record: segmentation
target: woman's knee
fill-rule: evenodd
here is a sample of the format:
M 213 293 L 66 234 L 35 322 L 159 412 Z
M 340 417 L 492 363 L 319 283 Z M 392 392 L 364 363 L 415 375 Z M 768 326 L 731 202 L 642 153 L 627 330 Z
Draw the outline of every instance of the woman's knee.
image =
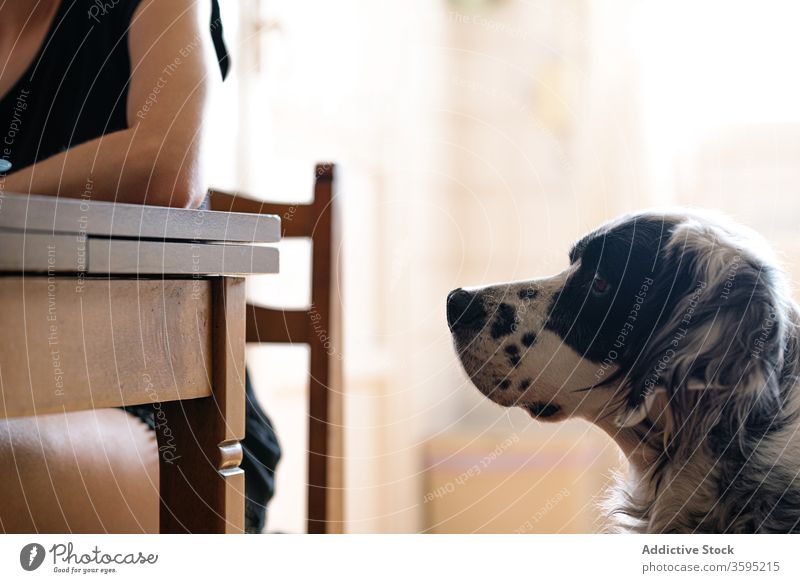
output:
M 0 529 L 6 532 L 156 532 L 158 525 L 158 461 L 155 435 L 144 423 L 120 410 L 98 410 L 0 421 Z

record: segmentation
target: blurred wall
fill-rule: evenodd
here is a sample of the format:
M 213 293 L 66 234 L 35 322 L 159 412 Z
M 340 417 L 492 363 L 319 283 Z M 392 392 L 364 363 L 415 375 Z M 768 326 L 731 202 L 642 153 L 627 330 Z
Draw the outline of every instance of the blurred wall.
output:
M 347 514 L 350 532 L 480 531 L 484 515 L 509 516 L 488 529 L 515 530 L 562 490 L 596 494 L 618 460 L 616 449 L 601 435 L 580 422 L 539 428 L 520 412 L 502 410 L 484 401 L 466 380 L 453 354 L 444 316 L 444 298 L 449 290 L 463 285 L 532 277 L 563 267 L 568 247 L 577 234 L 632 204 L 634 187 L 627 182 L 633 135 L 623 75 L 614 70 L 616 90 L 595 70 L 622 52 L 615 34 L 596 37 L 591 7 L 582 1 L 455 3 L 422 1 L 377 3 L 353 0 L 337 2 L 243 2 L 234 59 L 238 59 L 238 170 L 236 186 L 272 199 L 307 199 L 313 160 L 335 159 L 343 169 L 339 192 L 345 238 L 341 256 L 344 262 L 345 367 L 347 379 Z M 298 532 L 303 529 L 304 430 L 303 352 L 258 348 L 250 356 L 260 396 L 274 420 L 286 450 L 271 518 L 271 528 Z M 512 483 L 519 499 L 510 512 L 502 490 L 486 497 L 460 487 L 458 497 L 430 495 L 487 447 L 487 452 L 516 434 L 519 452 L 471 484 Z M 253 282 L 250 293 L 263 302 L 304 305 L 307 249 L 284 246 L 284 275 Z M 598 515 L 584 497 L 576 494 L 560 511 L 574 514 L 569 531 L 592 530 Z M 588 465 L 576 474 L 574 462 L 562 475 L 553 461 L 562 456 Z M 553 521 L 528 528 L 532 531 L 553 528 Z M 602 93 L 589 101 L 587 91 Z
M 444 316 L 445 293 L 458 286 L 534 277 L 564 268 L 568 247 L 581 233 L 620 213 L 657 204 L 714 206 L 769 234 L 795 270 L 800 246 L 793 219 L 798 210 L 797 148 L 800 141 L 800 90 L 789 75 L 799 44 L 790 26 L 798 9 L 790 2 L 739 3 L 612 0 L 339 0 L 244 0 L 222 6 L 236 23 L 229 36 L 236 70 L 216 119 L 220 142 L 238 145 L 224 155 L 218 181 L 275 200 L 304 200 L 310 195 L 312 164 L 319 160 L 336 160 L 343 168 L 338 194 L 345 234 L 342 248 L 346 378 L 347 518 L 350 532 L 587 532 L 603 528 L 594 503 L 614 470 L 625 469 L 612 442 L 583 422 L 539 426 L 519 411 L 502 410 L 485 401 L 468 383 L 453 354 Z M 273 417 L 286 450 L 269 528 L 290 531 L 303 530 L 305 469 L 304 351 L 263 348 L 250 352 L 260 398 Z M 308 302 L 308 247 L 284 244 L 281 275 L 252 281 L 250 293 L 261 302 L 299 306 Z

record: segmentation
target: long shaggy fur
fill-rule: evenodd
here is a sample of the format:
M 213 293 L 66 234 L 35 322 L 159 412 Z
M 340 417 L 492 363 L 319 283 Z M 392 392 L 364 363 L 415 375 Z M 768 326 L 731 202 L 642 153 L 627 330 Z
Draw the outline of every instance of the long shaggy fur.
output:
M 757 234 L 718 216 L 679 210 L 625 216 L 584 237 L 570 252 L 570 268 L 553 277 L 453 292 L 448 301 L 448 320 L 459 356 L 473 383 L 490 399 L 503 406 L 522 406 L 535 418 L 550 421 L 579 416 L 599 425 L 620 445 L 630 461 L 630 472 L 618 479 L 605 506 L 616 521 L 613 530 L 644 533 L 800 533 L 800 314 L 772 251 Z
M 682 343 L 658 382 L 664 389 L 658 397 L 641 399 L 640 409 L 660 409 L 646 432 L 638 436 L 640 454 L 647 461 L 627 479 L 618 477 L 614 494 L 605 506 L 617 520 L 617 530 L 645 533 L 779 533 L 800 532 L 800 451 L 798 429 L 800 358 L 798 331 L 800 316 L 781 273 L 754 237 L 738 240 L 722 230 L 691 219 L 675 229 L 667 252 L 694 258 L 696 279 L 704 284 L 701 292 L 684 297 L 672 318 L 646 350 L 637 369 L 653 370 L 691 311 L 690 331 L 681 337 Z

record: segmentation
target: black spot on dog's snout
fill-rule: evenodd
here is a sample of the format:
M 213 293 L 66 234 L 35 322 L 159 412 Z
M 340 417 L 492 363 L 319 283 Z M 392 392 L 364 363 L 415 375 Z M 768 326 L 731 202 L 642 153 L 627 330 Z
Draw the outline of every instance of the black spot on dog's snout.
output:
M 536 334 L 532 332 L 528 332 L 523 335 L 521 341 L 525 347 L 531 347 L 536 341 Z
M 516 319 L 516 311 L 514 307 L 509 304 L 501 303 L 497 308 L 495 318 L 491 328 L 491 334 L 494 339 L 498 339 L 511 334 L 514 330 Z
M 523 289 L 519 291 L 519 298 L 523 300 L 532 300 L 536 298 L 538 294 L 538 290 L 532 287 L 528 287 Z
M 526 379 L 521 380 L 519 384 L 519 388 L 523 391 L 530 387 L 532 380 L 528 378 L 524 378 Z
M 503 379 L 503 380 L 499 382 L 497 386 L 502 390 L 506 390 L 510 387 L 511 383 L 512 382 L 508 379 Z
M 513 345 L 506 346 L 504 350 L 508 354 L 511 365 L 515 367 L 520 363 L 521 359 L 519 352 L 519 346 Z

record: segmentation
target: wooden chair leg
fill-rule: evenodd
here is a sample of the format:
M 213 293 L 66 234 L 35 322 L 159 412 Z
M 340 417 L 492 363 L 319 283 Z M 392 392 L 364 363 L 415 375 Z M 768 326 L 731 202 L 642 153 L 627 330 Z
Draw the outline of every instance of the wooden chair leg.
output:
M 309 314 L 308 341 L 310 345 L 310 361 L 308 457 L 308 512 L 307 529 L 309 533 L 340 533 L 343 529 L 342 408 L 340 368 L 341 347 L 339 324 L 336 317 L 334 289 L 339 289 L 336 256 L 339 248 L 334 244 L 333 187 L 334 175 L 333 164 L 323 164 L 316 167 L 315 193 L 313 205 L 316 219 L 311 236 L 313 243 L 312 266 L 312 308 Z
M 242 533 L 244 528 L 244 472 L 239 467 L 242 457 L 240 441 L 244 437 L 245 371 L 245 287 L 243 278 L 221 278 L 213 285 L 212 304 L 213 332 L 212 363 L 213 397 L 166 403 L 156 407 L 156 422 L 159 441 L 160 467 L 160 533 Z

